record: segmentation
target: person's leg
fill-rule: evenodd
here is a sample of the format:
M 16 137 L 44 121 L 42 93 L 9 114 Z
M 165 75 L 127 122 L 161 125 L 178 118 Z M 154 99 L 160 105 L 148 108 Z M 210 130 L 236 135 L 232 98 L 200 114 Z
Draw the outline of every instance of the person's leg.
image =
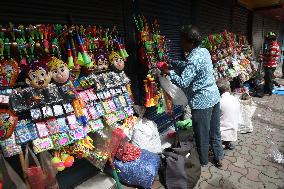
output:
M 265 67 L 264 70 L 265 73 L 264 78 L 265 83 L 264 86 L 264 93 L 268 93 L 269 89 L 269 68 Z
M 213 107 L 211 119 L 210 124 L 210 143 L 212 147 L 214 155 L 215 160 L 218 161 L 222 160 L 224 156 L 224 154 L 222 144 L 220 126 L 220 102 Z
M 282 78 L 284 78 L 284 59 L 283 57 L 282 64 Z M 284 52 L 282 52 L 283 54 L 284 54 Z M 284 56 L 284 55 L 283 55 L 283 56 Z
M 192 110 L 192 122 L 194 134 L 194 136 L 201 165 L 206 165 L 208 164 L 208 160 L 209 140 L 209 134 L 210 124 L 210 120 L 212 113 L 212 108 L 207 108 L 209 109 L 199 110 Z
M 275 68 L 267 68 L 268 76 L 267 75 L 268 86 L 267 91 L 268 89 L 267 93 L 269 94 L 272 94 L 273 86 L 273 73 L 274 75 Z

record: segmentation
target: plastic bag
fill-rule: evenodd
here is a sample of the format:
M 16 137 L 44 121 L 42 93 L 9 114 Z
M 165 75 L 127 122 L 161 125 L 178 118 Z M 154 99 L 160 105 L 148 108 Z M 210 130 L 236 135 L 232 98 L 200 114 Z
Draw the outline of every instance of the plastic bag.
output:
M 241 109 L 240 118 L 239 129 L 238 129 L 240 133 L 244 133 L 253 132 L 252 117 L 256 109 L 256 105 L 255 107 L 251 99 L 247 100 L 238 100 L 240 101 L 240 105 Z
M 40 153 L 40 160 L 45 177 L 45 185 L 46 189 L 59 189 L 59 186 L 56 179 L 57 170 L 52 166 L 51 161 L 51 155 L 47 152 L 42 152 L 44 153 Z
M 142 150 L 142 152 L 140 158 L 134 161 L 123 163 L 125 162 L 115 159 L 114 164 L 116 169 L 119 170 L 118 175 L 120 181 L 129 184 L 127 185 L 139 186 L 145 188 L 151 188 L 151 187 L 158 172 L 158 170 L 160 166 L 160 159 L 159 155 L 150 152 L 146 150 Z
M 27 187 L 20 177 L 13 169 L 5 159 L 2 155 L 1 153 L 0 155 L 0 180 L 2 183 L 2 188 L 0 186 L 0 188 L 6 189 L 27 189 Z
M 161 86 L 171 97 L 174 105 L 178 105 L 185 106 L 188 104 L 188 100 L 186 96 L 182 90 L 175 85 L 166 77 L 159 76 L 159 79 Z
M 145 118 L 141 119 L 140 120 L 134 128 L 133 134 L 131 139 L 132 143 L 138 146 L 142 149 L 145 149 L 151 152 L 156 153 L 161 153 L 162 151 L 160 138 L 156 123 L 152 121 Z
M 284 163 L 284 158 L 283 154 L 279 151 L 277 147 L 274 143 L 274 142 L 271 141 L 272 146 L 270 147 L 269 156 L 273 161 L 281 164 Z
M 39 161 L 27 144 L 25 151 L 25 158 L 24 167 L 24 171 L 27 176 L 27 178 L 31 187 L 31 189 L 45 189 L 45 181 L 43 171 L 41 166 L 40 165 Z M 31 163 L 32 162 L 34 163 Z

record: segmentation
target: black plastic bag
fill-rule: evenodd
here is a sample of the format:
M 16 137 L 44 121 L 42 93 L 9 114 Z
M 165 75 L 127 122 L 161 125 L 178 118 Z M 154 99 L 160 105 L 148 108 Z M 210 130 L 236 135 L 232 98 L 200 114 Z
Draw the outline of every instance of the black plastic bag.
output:
M 190 189 L 194 188 L 198 181 L 200 177 L 201 173 L 201 165 L 199 160 L 199 156 L 196 149 L 191 142 L 179 142 L 179 146 L 165 149 L 163 152 L 161 171 L 160 170 L 161 181 L 167 189 Z

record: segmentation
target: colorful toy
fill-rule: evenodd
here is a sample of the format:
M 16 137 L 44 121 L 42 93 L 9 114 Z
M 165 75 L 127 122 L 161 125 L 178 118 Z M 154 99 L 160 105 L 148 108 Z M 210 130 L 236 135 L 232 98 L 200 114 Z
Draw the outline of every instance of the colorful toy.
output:
M 52 75 L 52 78 L 55 83 L 60 85 L 64 84 L 68 82 L 70 78 L 70 75 L 69 70 L 66 64 L 61 60 L 54 57 L 48 63 L 48 67 Z
M 1 60 L 0 63 L 0 86 L 3 87 L 10 87 L 10 88 L 14 86 L 18 76 L 19 72 L 19 68 L 17 62 L 13 60 L 5 61 L 7 60 Z
M 18 118 L 12 111 L 5 109 L 0 109 L 0 140 L 8 139 L 13 133 L 18 120 Z
M 50 82 L 52 76 L 50 71 L 49 71 L 46 63 L 42 61 L 33 61 L 27 66 L 26 71 L 26 76 L 27 74 L 26 82 L 27 84 L 32 86 L 33 88 L 38 89 L 46 88 Z
M 119 72 L 123 70 L 125 65 L 124 66 L 124 61 L 122 57 L 116 52 L 112 52 L 109 56 L 109 61 L 111 64 L 112 69 L 115 71 L 119 71 Z
M 98 71 L 104 71 L 108 70 L 109 66 L 109 62 L 107 56 L 107 54 L 105 52 L 101 51 L 99 52 L 95 55 L 95 60 Z

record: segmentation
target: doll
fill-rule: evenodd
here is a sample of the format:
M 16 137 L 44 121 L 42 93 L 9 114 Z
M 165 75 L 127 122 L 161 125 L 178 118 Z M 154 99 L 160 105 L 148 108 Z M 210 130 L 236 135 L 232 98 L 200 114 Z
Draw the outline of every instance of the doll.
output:
M 95 56 L 95 60 L 97 67 L 98 71 L 104 71 L 108 69 L 109 67 L 109 62 L 107 58 L 107 54 L 103 52 L 98 52 Z
M 34 60 L 29 64 L 27 65 L 26 70 L 27 79 L 26 77 L 26 83 L 36 89 L 42 89 L 48 87 L 49 82 L 50 83 L 52 75 L 51 75 L 45 62 L 43 61 Z
M 123 58 L 116 52 L 112 52 L 109 56 L 109 61 L 111 64 L 112 69 L 117 72 L 119 72 L 123 71 L 125 65 L 124 62 Z
M 48 63 L 48 67 L 51 73 L 53 81 L 56 83 L 54 84 L 61 85 L 66 84 L 69 80 L 70 76 L 70 72 L 66 64 L 61 60 L 54 57 Z

